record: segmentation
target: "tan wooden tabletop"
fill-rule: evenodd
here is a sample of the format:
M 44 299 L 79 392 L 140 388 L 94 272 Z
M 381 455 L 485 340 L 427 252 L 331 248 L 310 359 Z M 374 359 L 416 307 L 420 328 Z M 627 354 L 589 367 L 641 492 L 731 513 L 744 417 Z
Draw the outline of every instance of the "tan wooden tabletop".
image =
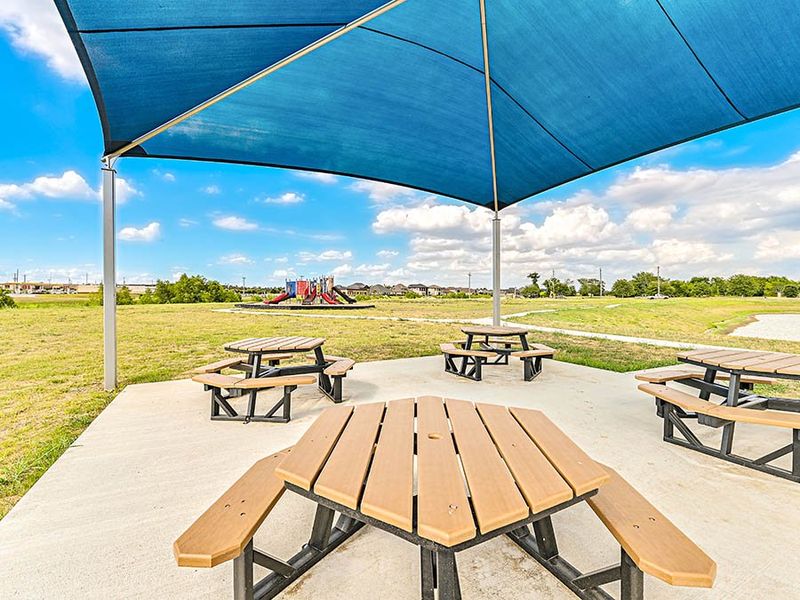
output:
M 299 352 L 313 350 L 326 342 L 325 338 L 315 338 L 297 336 L 293 337 L 251 338 L 240 340 L 226 344 L 223 348 L 227 351 L 254 354 L 266 354 L 284 352 Z
M 468 335 L 487 336 L 496 336 L 500 337 L 507 336 L 519 336 L 528 334 L 529 330 L 522 328 L 499 326 L 466 325 L 461 328 L 462 332 Z
M 540 411 L 426 396 L 389 402 L 331 407 L 321 414 L 274 473 L 286 482 L 405 531 L 449 547 L 503 527 L 597 489 L 610 478 L 608 473 L 590 458 Z
M 706 349 L 678 352 L 679 360 L 692 362 L 701 365 L 731 371 L 742 371 L 770 376 L 779 376 L 784 375 L 795 376 L 800 375 L 800 355 L 794 354 L 764 351 Z

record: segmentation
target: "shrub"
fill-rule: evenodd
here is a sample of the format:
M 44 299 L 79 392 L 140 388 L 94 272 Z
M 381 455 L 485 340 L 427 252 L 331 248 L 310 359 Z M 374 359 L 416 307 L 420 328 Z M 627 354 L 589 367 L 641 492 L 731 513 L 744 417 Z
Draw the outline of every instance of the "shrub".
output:
M 0 308 L 16 308 L 16 303 L 7 290 L 3 289 L 0 289 Z

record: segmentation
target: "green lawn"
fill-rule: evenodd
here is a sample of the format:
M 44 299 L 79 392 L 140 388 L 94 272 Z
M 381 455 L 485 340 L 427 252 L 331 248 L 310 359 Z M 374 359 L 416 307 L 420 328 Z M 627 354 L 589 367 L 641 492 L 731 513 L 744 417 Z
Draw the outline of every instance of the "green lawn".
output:
M 70 296 L 23 299 L 16 310 L 0 310 L 0 475 L 0 516 L 4 515 L 112 399 L 114 394 L 102 392 L 102 307 L 86 305 L 86 298 Z M 353 312 L 347 316 L 395 316 L 402 320 L 317 319 L 308 316 L 264 315 L 258 316 L 214 311 L 230 305 L 139 305 L 119 307 L 120 385 L 184 377 L 191 367 L 223 357 L 223 343 L 244 337 L 298 334 L 327 337 L 327 351 L 361 361 L 438 354 L 438 343 L 460 337 L 458 325 L 405 320 L 412 318 L 477 318 L 491 314 L 490 299 L 461 300 L 417 299 L 378 300 L 375 309 Z M 508 299 L 503 301 L 503 314 L 550 310 L 521 318 L 526 322 L 548 326 L 766 348 L 800 352 L 800 344 L 724 337 L 724 333 L 731 325 L 745 322 L 749 315 L 762 312 L 800 312 L 800 301 L 753 299 L 687 299 L 664 301 L 597 299 L 536 300 Z M 628 371 L 674 363 L 674 349 L 538 332 L 534 338 L 559 350 L 559 360 L 618 371 Z M 789 385 L 780 392 L 793 391 Z

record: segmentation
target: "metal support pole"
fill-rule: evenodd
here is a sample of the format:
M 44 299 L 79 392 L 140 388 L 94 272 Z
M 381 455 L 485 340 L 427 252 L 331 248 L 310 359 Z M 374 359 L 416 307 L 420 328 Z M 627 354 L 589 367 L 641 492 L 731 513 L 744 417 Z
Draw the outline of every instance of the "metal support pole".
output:
M 103 207 L 103 303 L 104 325 L 104 389 L 109 392 L 117 387 L 117 347 L 116 324 L 115 225 L 115 211 L 116 207 L 115 186 L 116 171 L 112 168 L 110 160 L 106 160 L 103 169 L 103 185 L 102 189 Z
M 495 217 L 492 221 L 492 266 L 493 288 L 493 325 L 499 326 L 501 321 L 500 302 L 500 271 L 501 249 L 500 245 L 501 237 L 501 231 L 499 213 L 495 213 Z

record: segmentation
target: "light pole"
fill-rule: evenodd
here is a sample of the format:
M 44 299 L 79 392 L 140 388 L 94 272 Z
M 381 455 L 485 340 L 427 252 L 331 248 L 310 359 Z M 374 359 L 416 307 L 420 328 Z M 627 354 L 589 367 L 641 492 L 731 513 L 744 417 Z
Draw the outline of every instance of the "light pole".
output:
M 468 297 L 471 296 L 471 272 L 468 272 Z
M 246 277 L 244 276 L 242 276 L 242 291 L 244 294 L 246 287 Z

